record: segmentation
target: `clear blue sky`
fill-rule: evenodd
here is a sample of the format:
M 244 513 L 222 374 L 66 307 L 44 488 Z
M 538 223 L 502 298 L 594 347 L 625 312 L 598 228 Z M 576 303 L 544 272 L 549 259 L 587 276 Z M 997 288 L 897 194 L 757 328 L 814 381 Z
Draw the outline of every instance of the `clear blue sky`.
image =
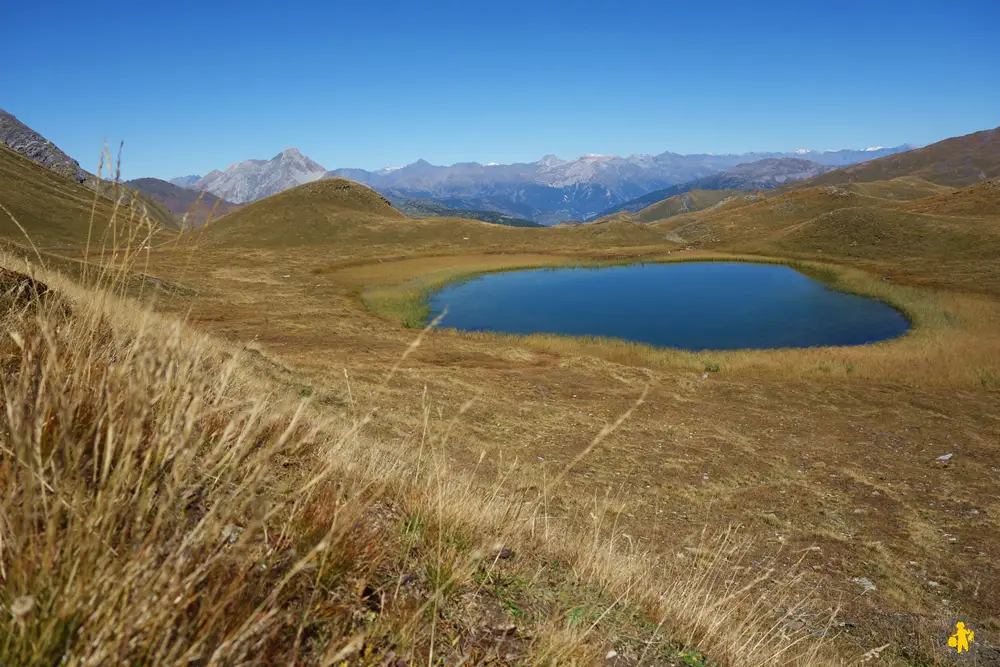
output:
M 103 140 L 125 140 L 125 177 L 201 174 L 246 158 L 268 158 L 293 145 L 328 168 L 396 166 L 424 158 L 435 163 L 532 161 L 549 152 L 567 158 L 586 153 L 733 152 L 927 143 L 1000 124 L 1000 0 L 759 2 L 486 2 L 259 2 L 252 1 L 46 2 L 8 2 L 0 48 L 0 105 L 93 169 Z

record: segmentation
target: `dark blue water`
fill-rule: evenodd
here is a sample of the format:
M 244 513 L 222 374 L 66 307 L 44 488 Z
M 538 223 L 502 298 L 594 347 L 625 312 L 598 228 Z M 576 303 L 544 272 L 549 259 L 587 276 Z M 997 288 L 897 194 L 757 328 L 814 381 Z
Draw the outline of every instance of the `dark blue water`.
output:
M 650 264 L 596 268 L 539 269 L 489 274 L 445 287 L 430 297 L 430 318 L 448 309 L 441 326 L 463 330 L 524 334 L 541 333 L 619 338 L 659 346 L 694 350 L 859 345 L 901 336 L 910 326 L 903 314 L 881 302 L 832 290 L 822 283 L 786 266 L 713 262 L 701 263 Z

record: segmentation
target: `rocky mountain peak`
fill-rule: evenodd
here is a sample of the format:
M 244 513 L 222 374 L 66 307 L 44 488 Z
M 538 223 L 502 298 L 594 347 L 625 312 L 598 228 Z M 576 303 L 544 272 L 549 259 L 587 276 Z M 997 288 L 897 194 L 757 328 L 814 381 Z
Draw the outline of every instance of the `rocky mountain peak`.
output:
M 537 163 L 538 164 L 545 167 L 555 167 L 560 166 L 567 163 L 567 161 L 560 158 L 553 154 L 549 154 L 542 157 Z
M 275 157 L 296 158 L 302 158 L 304 157 L 300 151 L 296 147 L 292 147 L 284 150 Z
M 287 148 L 270 160 L 249 160 L 234 164 L 222 172 L 215 170 L 187 187 L 206 190 L 225 200 L 239 204 L 246 203 L 272 195 L 295 186 L 322 178 L 326 173 L 325 167 L 308 158 L 295 148 Z

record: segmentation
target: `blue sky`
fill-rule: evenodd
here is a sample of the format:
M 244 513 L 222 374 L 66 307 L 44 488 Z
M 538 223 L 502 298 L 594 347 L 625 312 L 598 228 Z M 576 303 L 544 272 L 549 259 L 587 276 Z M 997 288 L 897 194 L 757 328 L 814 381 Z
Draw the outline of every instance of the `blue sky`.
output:
M 0 43 L 0 104 L 93 170 L 103 140 L 125 141 L 124 176 L 169 176 L 210 171 L 247 158 L 268 158 L 293 145 L 328 168 L 397 166 L 423 158 L 435 163 L 531 161 L 551 152 L 567 159 L 586 153 L 735 152 L 925 143 L 1000 125 L 999 4 L 998 0 L 785 2 L 495 2 L 208 2 L 43 2 L 14 2 L 3 10 L 7 28 Z

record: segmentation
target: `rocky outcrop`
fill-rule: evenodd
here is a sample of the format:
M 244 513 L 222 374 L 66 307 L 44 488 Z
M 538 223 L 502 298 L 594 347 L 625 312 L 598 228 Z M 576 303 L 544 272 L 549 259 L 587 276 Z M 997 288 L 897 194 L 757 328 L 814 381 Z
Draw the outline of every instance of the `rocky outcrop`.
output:
M 66 154 L 50 141 L 19 121 L 16 117 L 0 108 L 0 143 L 36 162 L 62 175 L 81 183 L 87 181 L 90 175 L 82 169 L 77 161 Z

